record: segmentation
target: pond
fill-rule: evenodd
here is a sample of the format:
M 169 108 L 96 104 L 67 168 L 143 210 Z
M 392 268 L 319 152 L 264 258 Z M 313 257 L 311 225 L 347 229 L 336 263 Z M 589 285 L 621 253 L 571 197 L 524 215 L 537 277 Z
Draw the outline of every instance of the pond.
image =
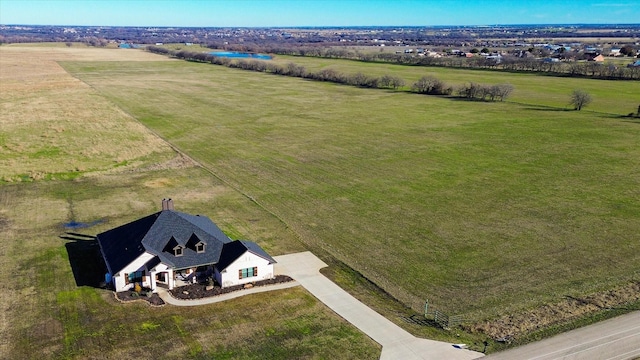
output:
M 232 58 L 248 58 L 264 60 L 269 60 L 273 58 L 269 55 L 265 54 L 261 54 L 241 52 L 224 51 L 221 51 L 217 52 L 210 52 L 209 54 L 214 56 Z
M 63 224 L 64 227 L 68 229 L 78 229 L 91 227 L 102 223 L 106 221 L 104 219 L 100 219 L 90 222 L 87 223 L 83 222 L 77 222 L 73 220 L 67 223 Z

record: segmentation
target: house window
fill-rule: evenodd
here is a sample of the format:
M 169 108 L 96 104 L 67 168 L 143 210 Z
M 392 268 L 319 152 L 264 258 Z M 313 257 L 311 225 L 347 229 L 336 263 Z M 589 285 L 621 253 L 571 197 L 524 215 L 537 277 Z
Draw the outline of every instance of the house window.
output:
M 174 254 L 177 258 L 177 256 L 182 256 L 183 254 L 183 248 L 181 246 L 177 246 L 179 247 L 174 248 Z
M 205 244 L 203 243 L 199 243 L 196 245 L 196 249 L 197 253 L 203 253 L 205 250 Z
M 125 284 L 136 283 L 141 283 L 144 281 L 145 271 L 143 270 L 144 271 L 139 271 L 130 273 L 126 273 L 124 274 L 125 280 Z
M 258 270 L 259 269 L 256 267 L 251 268 L 239 269 L 239 279 L 243 279 L 245 278 L 258 276 Z

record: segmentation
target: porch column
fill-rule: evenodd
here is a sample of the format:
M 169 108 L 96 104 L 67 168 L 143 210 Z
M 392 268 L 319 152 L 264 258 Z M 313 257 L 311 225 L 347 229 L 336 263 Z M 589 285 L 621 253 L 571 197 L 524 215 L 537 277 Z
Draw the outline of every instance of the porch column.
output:
M 154 272 L 150 271 L 150 287 L 153 292 L 155 292 L 156 286 L 156 280 L 155 275 L 156 277 L 156 272 Z
M 174 288 L 175 284 L 174 274 L 173 269 L 168 269 L 167 273 L 168 277 L 168 286 L 169 290 L 172 290 Z

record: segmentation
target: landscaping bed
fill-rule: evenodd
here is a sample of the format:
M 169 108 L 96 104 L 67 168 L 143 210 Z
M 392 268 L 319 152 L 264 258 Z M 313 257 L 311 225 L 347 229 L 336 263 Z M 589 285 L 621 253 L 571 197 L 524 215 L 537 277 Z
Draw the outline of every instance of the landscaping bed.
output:
M 252 283 L 243 285 L 239 285 L 222 288 L 215 284 L 212 289 L 206 291 L 207 285 L 205 284 L 195 284 L 178 287 L 169 291 L 173 297 L 184 300 L 204 298 L 233 292 L 245 289 L 245 286 L 252 285 L 249 287 L 256 287 L 294 281 L 291 277 L 284 275 L 277 275 L 276 278 L 259 281 Z
M 137 292 L 133 290 L 127 290 L 129 291 L 117 292 L 115 293 L 117 299 L 123 302 L 126 302 L 140 300 L 146 301 L 150 304 L 154 306 L 160 306 L 166 303 L 161 299 L 157 293 L 150 294 L 148 297 L 145 292 Z

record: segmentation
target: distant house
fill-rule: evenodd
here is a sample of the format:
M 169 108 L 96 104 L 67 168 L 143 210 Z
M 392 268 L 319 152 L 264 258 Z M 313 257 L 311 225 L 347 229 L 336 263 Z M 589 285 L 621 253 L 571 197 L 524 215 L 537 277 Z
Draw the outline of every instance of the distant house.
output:
M 436 58 L 440 58 L 443 56 L 439 53 L 434 51 L 427 51 L 426 53 L 425 51 L 425 56 L 430 57 Z
M 598 54 L 598 55 L 588 58 L 588 61 L 599 62 L 604 62 L 605 59 L 603 55 L 602 54 Z
M 495 64 L 500 64 L 502 61 L 502 56 L 498 54 L 499 55 L 486 55 L 485 58 L 487 61 L 492 62 Z
M 161 211 L 107 231 L 97 235 L 97 240 L 108 271 L 104 278 L 118 292 L 130 289 L 137 283 L 154 291 L 160 286 L 170 289 L 214 277 L 222 287 L 238 285 L 274 277 L 273 265 L 276 261 L 254 242 L 243 240 L 232 241 L 207 217 L 174 211 L 173 200 L 163 200 Z

